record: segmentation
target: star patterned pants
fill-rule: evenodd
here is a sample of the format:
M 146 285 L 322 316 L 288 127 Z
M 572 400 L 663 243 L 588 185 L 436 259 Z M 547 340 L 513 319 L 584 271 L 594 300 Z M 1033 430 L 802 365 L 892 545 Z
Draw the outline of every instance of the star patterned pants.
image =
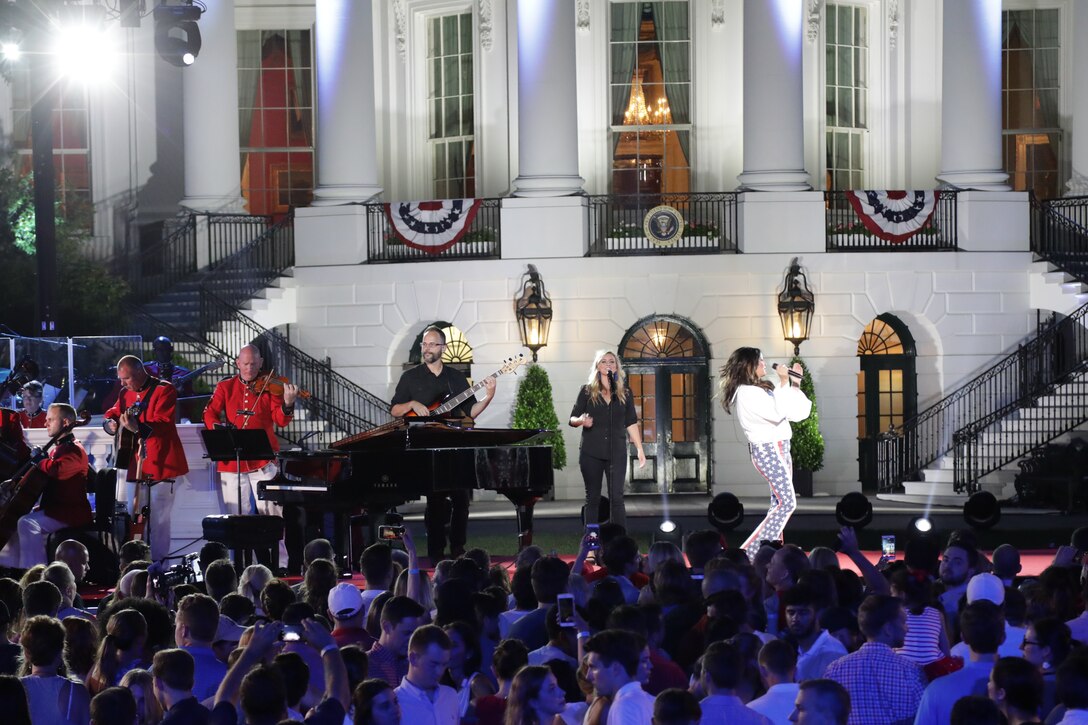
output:
M 792 459 L 790 453 L 790 440 L 748 445 L 754 467 L 767 481 L 771 490 L 771 504 L 766 516 L 742 545 L 747 552 L 750 559 L 754 558 L 763 540 L 782 541 L 784 528 L 796 508 L 796 498 L 792 480 Z

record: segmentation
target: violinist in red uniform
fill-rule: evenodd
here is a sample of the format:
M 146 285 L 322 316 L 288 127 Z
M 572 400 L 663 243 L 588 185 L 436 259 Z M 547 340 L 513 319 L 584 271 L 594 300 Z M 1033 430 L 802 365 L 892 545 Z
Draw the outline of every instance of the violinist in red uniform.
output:
M 42 407 L 43 399 L 43 384 L 35 380 L 31 380 L 22 388 L 21 395 L 23 408 L 19 412 L 20 423 L 23 429 L 45 428 L 47 413 Z
M 140 438 L 144 456 L 140 466 L 134 458 L 127 472 L 127 481 L 151 484 L 150 517 L 150 542 L 153 558 L 165 557 L 170 552 L 170 515 L 173 504 L 173 482 L 190 471 L 176 425 L 177 392 L 173 386 L 149 375 L 139 358 L 130 355 L 121 358 L 117 364 L 117 377 L 122 387 L 118 400 L 105 414 L 106 420 L 104 427 L 108 434 L 115 434 L 119 424 Z M 121 500 L 133 501 L 130 489 Z M 135 415 L 129 413 L 136 406 L 140 412 Z
M 24 569 L 46 562 L 45 539 L 48 534 L 64 528 L 86 526 L 92 522 L 92 513 L 87 496 L 88 456 L 82 445 L 69 432 L 57 441 L 47 456 L 35 465 L 48 478 L 38 506 L 35 510 L 19 518 L 17 525 L 17 537 L 12 538 L 4 548 L 3 560 Z M 68 404 L 52 404 L 46 414 L 46 429 L 51 438 L 61 434 L 65 428 L 74 425 L 77 418 L 76 411 Z
M 255 393 L 253 388 L 261 373 L 263 359 L 258 348 L 248 344 L 240 350 L 235 362 L 239 375 L 219 381 L 203 416 L 205 426 L 210 430 L 222 422 L 239 429 L 265 429 L 273 451 L 280 447 L 273 426 L 286 426 L 291 422 L 299 389 L 296 385 L 284 383 L 282 395 L 273 393 L 268 388 Z M 222 490 L 225 514 L 239 514 L 239 489 L 241 497 L 241 514 L 281 515 L 272 502 L 257 500 L 255 483 L 273 478 L 277 472 L 275 461 L 264 460 L 254 461 L 242 460 L 240 472 L 235 461 L 218 462 L 218 468 L 223 483 Z M 287 562 L 287 552 L 283 539 L 280 543 L 280 565 Z

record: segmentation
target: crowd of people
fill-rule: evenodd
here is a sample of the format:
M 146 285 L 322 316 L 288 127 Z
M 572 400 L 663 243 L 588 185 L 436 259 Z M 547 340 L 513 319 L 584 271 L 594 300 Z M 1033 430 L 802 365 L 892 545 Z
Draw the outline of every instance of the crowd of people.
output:
M 682 546 L 657 541 L 645 553 L 620 524 L 603 523 L 597 536 L 584 536 L 572 562 L 528 546 L 510 564 L 495 564 L 482 548 L 422 569 L 409 528 L 400 548 L 376 542 L 358 558 L 365 589 L 340 577 L 331 543 L 320 538 L 306 544 L 303 581 L 292 585 L 258 563 L 237 573 L 222 545 L 209 543 L 200 552 L 203 581 L 176 583 L 176 572 L 151 563 L 146 543 L 131 540 L 122 549 L 122 573 L 115 589 L 92 610 L 77 593 L 89 564 L 87 549 L 72 539 L 59 544 L 52 563 L 0 581 L 0 704 L 13 724 L 276 724 L 286 722 L 375 725 L 720 725 L 731 723 L 921 724 L 1088 723 L 1088 585 L 1078 550 L 1063 546 L 1040 576 L 1021 577 L 1020 552 L 1007 544 L 984 556 L 969 531 L 909 541 L 902 559 L 872 564 L 859 549 L 854 531 L 844 527 L 834 542 L 855 567 L 842 567 L 834 550 L 764 543 L 753 560 L 745 549 L 728 547 L 718 531 L 693 531 Z

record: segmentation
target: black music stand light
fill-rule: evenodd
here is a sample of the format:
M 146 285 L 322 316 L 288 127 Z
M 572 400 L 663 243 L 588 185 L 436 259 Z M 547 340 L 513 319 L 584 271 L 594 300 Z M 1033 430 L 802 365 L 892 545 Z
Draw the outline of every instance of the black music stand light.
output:
M 267 433 L 262 429 L 215 428 L 210 430 L 206 429 L 200 431 L 209 459 L 216 462 L 227 461 L 236 461 L 236 470 L 240 468 L 240 460 L 270 460 L 275 458 L 275 453 L 272 448 Z M 238 514 L 242 515 L 240 472 L 237 479 L 238 493 Z

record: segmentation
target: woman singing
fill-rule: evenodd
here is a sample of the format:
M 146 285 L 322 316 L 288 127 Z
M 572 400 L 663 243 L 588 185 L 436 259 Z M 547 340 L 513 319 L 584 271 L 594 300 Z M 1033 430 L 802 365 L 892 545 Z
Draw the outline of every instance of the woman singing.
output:
M 607 477 L 611 522 L 625 525 L 625 510 L 622 500 L 627 464 L 627 437 L 636 447 L 640 469 L 646 461 L 632 395 L 626 387 L 625 377 L 617 357 L 611 351 L 603 350 L 597 352 L 587 383 L 581 389 L 571 413 L 569 425 L 582 428 L 579 463 L 586 489 L 585 523 L 597 523 L 602 486 L 602 476 Z
M 720 370 L 720 394 L 723 407 L 729 414 L 735 409 L 738 420 L 749 442 L 749 449 L 755 469 L 768 481 L 772 496 L 772 504 L 763 520 L 742 545 L 752 559 L 763 540 L 782 540 L 784 528 L 796 507 L 795 494 L 792 481 L 792 459 L 790 453 L 791 428 L 788 422 L 804 420 L 810 414 L 812 405 L 799 388 L 803 368 L 796 362 L 791 370 L 785 365 L 777 365 L 778 385 L 762 379 L 766 374 L 766 365 L 759 348 L 741 347 L 734 351 L 727 362 Z

